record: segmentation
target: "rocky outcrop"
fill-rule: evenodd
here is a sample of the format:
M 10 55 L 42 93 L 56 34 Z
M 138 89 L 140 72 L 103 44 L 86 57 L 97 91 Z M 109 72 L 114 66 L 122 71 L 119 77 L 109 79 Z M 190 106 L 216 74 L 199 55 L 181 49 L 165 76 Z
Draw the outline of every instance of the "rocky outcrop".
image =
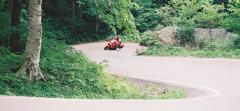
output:
M 175 38 L 177 31 L 178 27 L 174 26 L 170 26 L 166 27 L 158 31 L 157 32 L 157 36 L 161 43 L 164 44 L 168 44 L 166 45 L 173 44 L 174 44 L 176 40 Z
M 194 34 L 193 34 L 196 44 L 198 45 L 200 44 L 200 40 L 204 38 L 209 39 L 215 39 L 222 38 L 231 37 L 235 35 L 229 32 L 224 29 L 209 29 L 201 28 L 197 28 L 195 29 L 194 30 Z
M 200 45 L 200 40 L 205 38 L 208 39 L 219 39 L 228 37 L 232 37 L 236 36 L 236 35 L 229 32 L 224 29 L 211 29 L 199 28 L 195 28 L 193 33 L 194 41 L 198 47 L 199 43 Z M 180 42 L 176 39 L 176 35 L 178 28 L 179 27 L 173 26 L 169 26 L 167 27 L 166 27 L 156 32 L 157 36 L 157 37 L 162 44 L 169 45 L 177 43 L 175 42 Z

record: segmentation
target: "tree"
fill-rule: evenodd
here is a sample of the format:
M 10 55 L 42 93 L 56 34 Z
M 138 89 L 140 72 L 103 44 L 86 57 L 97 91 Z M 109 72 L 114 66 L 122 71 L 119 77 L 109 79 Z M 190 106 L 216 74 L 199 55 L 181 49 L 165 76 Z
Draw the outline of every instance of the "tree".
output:
M 131 12 L 131 10 L 137 7 L 138 7 L 138 5 L 130 0 L 77 0 L 79 7 L 86 7 L 86 11 L 88 15 L 95 16 L 96 18 L 96 22 L 95 29 L 96 33 L 99 29 L 100 22 L 107 24 L 110 30 L 115 33 L 119 32 L 128 33 L 135 33 L 136 29 L 135 23 L 134 20 L 135 20 Z
M 25 55 L 25 59 L 23 64 L 19 71 L 19 74 L 24 73 L 30 76 L 30 80 L 36 79 L 37 80 L 41 79 L 44 80 L 45 80 L 40 68 L 39 64 L 40 60 L 40 55 L 42 38 L 42 25 L 41 27 L 42 11 L 41 7 L 42 3 L 42 0 L 29 0 L 28 15 L 29 24 L 28 25 L 28 36 L 26 46 Z
M 12 7 L 11 5 L 12 9 L 11 24 L 11 25 L 13 28 L 13 32 L 11 33 L 10 42 L 11 49 L 13 52 L 17 52 L 20 51 L 20 37 L 19 28 L 20 22 L 21 6 L 21 1 L 23 0 L 12 0 Z

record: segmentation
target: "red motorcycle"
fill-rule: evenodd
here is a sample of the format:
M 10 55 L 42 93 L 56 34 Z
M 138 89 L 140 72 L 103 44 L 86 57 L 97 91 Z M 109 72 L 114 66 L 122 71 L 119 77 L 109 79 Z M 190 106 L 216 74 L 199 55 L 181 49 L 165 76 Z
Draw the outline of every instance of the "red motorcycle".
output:
M 108 41 L 108 45 L 106 46 L 105 46 L 104 50 L 116 50 L 118 47 L 120 49 L 124 47 L 125 46 L 121 44 L 121 40 L 120 36 L 116 36 L 118 37 L 114 39 Z

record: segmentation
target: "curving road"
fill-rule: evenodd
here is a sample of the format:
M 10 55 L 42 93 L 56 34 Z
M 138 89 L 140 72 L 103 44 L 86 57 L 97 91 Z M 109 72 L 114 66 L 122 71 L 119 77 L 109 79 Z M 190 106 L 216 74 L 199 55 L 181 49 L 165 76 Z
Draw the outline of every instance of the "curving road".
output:
M 127 43 L 125 49 L 113 51 L 104 51 L 103 48 L 106 43 L 102 42 L 97 43 L 83 44 L 72 46 L 76 49 L 82 51 L 90 58 L 98 63 L 104 60 L 108 61 L 109 66 L 106 70 L 109 72 L 113 72 L 117 74 L 151 81 L 160 82 L 198 89 L 206 92 L 207 95 L 193 98 L 176 100 L 87 100 L 65 99 L 30 98 L 22 97 L 0 97 L 0 111 L 76 111 L 80 110 L 85 111 L 240 111 L 240 60 L 232 59 L 208 59 L 173 57 L 155 57 L 135 56 L 135 50 L 139 47 L 137 44 Z

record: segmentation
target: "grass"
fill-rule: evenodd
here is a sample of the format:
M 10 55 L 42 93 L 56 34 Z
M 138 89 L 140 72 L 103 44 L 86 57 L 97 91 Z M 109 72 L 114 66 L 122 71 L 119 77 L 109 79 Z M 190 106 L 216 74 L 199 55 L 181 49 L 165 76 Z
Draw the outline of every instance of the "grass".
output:
M 184 47 L 178 46 L 163 46 L 159 47 L 150 47 L 145 51 L 138 54 L 141 55 L 145 55 L 162 56 L 174 56 L 191 57 L 209 58 L 240 58 L 240 49 L 236 49 L 222 50 L 218 49 L 212 50 L 205 49 L 201 50 L 197 49 L 188 49 Z
M 158 87 L 154 86 L 149 86 L 146 90 L 147 95 L 151 95 L 149 97 L 153 99 L 177 99 L 177 98 L 179 99 L 183 97 L 186 97 L 187 96 L 185 91 L 183 90 L 185 89 L 179 89 L 169 88 L 159 89 Z
M 41 61 L 40 65 L 43 72 L 47 80 L 46 82 L 40 81 L 35 81 L 29 82 L 28 76 L 24 75 L 16 76 L 15 73 L 22 63 L 23 61 L 23 54 L 16 55 L 11 53 L 6 49 L 2 48 L 0 52 L 0 92 L 1 95 L 31 96 L 38 97 L 48 97 L 69 98 L 92 99 L 141 99 L 164 98 L 184 98 L 186 94 L 178 94 L 182 92 L 174 89 L 170 91 L 166 91 L 153 96 L 147 95 L 152 91 L 142 89 L 132 84 L 126 80 L 119 79 L 103 71 L 103 66 L 95 63 L 90 60 L 80 52 L 78 52 L 70 48 L 65 44 L 61 42 L 55 40 L 49 39 L 44 39 L 42 44 Z

